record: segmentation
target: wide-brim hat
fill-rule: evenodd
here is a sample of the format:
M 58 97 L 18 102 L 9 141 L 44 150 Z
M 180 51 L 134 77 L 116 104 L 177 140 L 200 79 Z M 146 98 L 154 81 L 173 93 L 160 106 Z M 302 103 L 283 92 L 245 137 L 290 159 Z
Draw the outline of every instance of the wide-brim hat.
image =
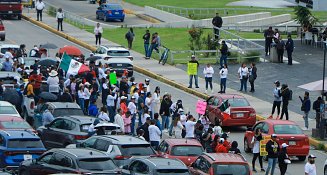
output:
M 84 84 L 85 86 L 89 86 L 92 85 L 88 82 L 85 82 Z
M 49 75 L 50 76 L 57 76 L 58 74 L 58 72 L 54 70 L 52 70 Z

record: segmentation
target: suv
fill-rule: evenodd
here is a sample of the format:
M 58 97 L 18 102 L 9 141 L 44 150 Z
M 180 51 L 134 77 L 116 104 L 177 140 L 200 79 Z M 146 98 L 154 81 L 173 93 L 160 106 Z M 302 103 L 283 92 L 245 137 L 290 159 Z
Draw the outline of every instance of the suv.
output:
M 1 41 L 4 41 L 5 40 L 5 36 L 6 32 L 5 34 L 5 28 L 3 23 L 1 19 L 0 22 L 0 35 Z
M 61 148 L 65 147 L 70 144 L 76 144 L 78 141 L 86 139 L 89 137 L 88 132 L 89 126 L 93 123 L 95 119 L 94 117 L 82 116 L 67 116 L 63 117 L 58 117 L 53 121 L 49 124 L 42 126 L 37 129 L 37 131 L 43 142 L 47 148 Z
M 94 53 L 94 56 L 100 56 L 104 59 L 108 59 L 117 57 L 120 58 L 124 57 L 125 58 L 130 58 L 128 59 L 133 60 L 133 56 L 131 56 L 130 51 L 124 47 L 122 46 L 116 46 L 102 45 L 98 47 Z
M 103 151 L 108 155 L 108 157 L 112 158 L 118 166 L 121 166 L 126 165 L 130 162 L 132 158 L 137 157 L 148 157 L 152 155 L 156 155 L 156 153 L 152 148 L 148 142 L 139 138 L 134 137 L 130 136 L 110 135 L 103 135 L 99 136 L 93 136 L 81 143 L 76 145 L 76 147 L 83 148 L 90 148 L 98 150 Z
M 39 158 L 22 162 L 19 168 L 19 174 L 24 175 L 28 174 L 35 175 L 42 175 L 58 173 L 87 174 L 104 174 L 108 175 L 117 174 L 121 174 L 121 170 L 114 164 L 114 162 L 103 153 L 99 151 L 95 150 L 79 149 L 69 149 L 53 149 L 45 153 Z
M 22 161 L 34 158 L 38 158 L 40 155 L 46 151 L 42 142 L 38 136 L 34 133 L 29 131 L 17 130 L 0 130 L 0 167 L 2 168 L 13 169 L 18 168 L 19 165 Z
M 3 116 L 8 116 L 21 117 L 17 110 L 16 110 L 15 106 L 10 103 L 6 101 L 0 101 L 0 117 Z
M 245 158 L 241 155 L 229 153 L 204 153 L 203 155 L 197 158 L 195 162 L 193 162 L 189 168 L 189 169 L 192 174 L 211 175 L 226 175 L 224 174 L 233 175 L 252 175 L 252 173 L 248 164 Z
M 47 102 L 46 105 L 48 105 L 48 108 L 53 109 L 53 113 L 52 113 L 55 118 L 60 116 L 64 116 L 68 115 L 73 116 L 83 116 L 84 114 L 82 110 L 79 105 L 75 103 L 63 102 Z
M 122 57 L 120 58 L 115 57 L 107 60 L 101 59 L 96 61 L 99 62 L 95 64 L 98 64 L 100 61 L 103 65 L 106 64 L 107 64 L 110 69 L 116 72 L 117 76 L 123 76 L 121 75 L 125 73 L 124 72 L 126 69 L 128 72 L 128 77 L 134 76 L 133 75 L 133 61 L 130 60 L 130 59 Z

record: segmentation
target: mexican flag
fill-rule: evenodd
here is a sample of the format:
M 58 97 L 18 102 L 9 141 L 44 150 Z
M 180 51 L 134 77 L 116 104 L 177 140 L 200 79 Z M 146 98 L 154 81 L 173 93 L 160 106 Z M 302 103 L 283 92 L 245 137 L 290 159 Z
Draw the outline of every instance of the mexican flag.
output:
M 68 55 L 65 53 L 64 53 L 61 60 L 59 67 L 65 71 L 68 75 L 76 75 L 85 72 L 90 71 L 89 67 L 73 59 Z
M 222 112 L 223 118 L 223 120 L 225 120 L 229 118 L 230 118 L 230 106 L 228 102 L 228 100 L 227 100 L 223 102 L 220 107 L 219 107 Z

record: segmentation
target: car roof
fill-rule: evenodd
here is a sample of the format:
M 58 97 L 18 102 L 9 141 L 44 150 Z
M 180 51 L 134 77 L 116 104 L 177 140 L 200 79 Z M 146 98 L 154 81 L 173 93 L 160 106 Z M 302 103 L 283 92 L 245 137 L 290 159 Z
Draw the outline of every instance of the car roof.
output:
M 284 125 L 288 124 L 293 125 L 297 125 L 294 121 L 284 120 L 279 120 L 265 119 L 267 120 L 262 120 L 262 122 L 266 122 L 266 123 L 274 125 L 279 124 L 286 124 Z
M 128 51 L 128 52 L 130 51 L 123 46 L 108 45 L 100 45 L 103 47 L 107 49 L 108 50 L 115 50 L 124 51 Z
M 19 45 L 9 44 L 2 44 L 1 43 L 0 48 L 19 48 Z
M 178 159 L 165 158 L 157 157 L 150 157 L 143 160 L 150 163 L 158 169 L 187 169 L 186 165 Z
M 148 142 L 139 138 L 131 136 L 123 135 L 103 135 L 99 136 L 95 136 L 98 137 L 111 140 L 112 143 L 115 144 L 119 145 L 136 144 L 149 144 Z
M 243 163 L 247 164 L 247 162 L 243 156 L 241 155 L 229 153 L 205 153 L 201 156 L 206 157 L 214 163 Z
M 4 101 L 0 101 L 0 106 L 13 106 L 10 102 Z
M 55 107 L 56 108 L 76 108 L 80 109 L 80 107 L 77 103 L 63 102 L 47 102 L 48 105 L 51 105 Z
M 61 116 L 56 118 L 60 118 L 73 120 L 82 124 L 86 124 L 93 123 L 96 118 L 87 116 L 79 116 L 76 115 L 72 116 Z
M 104 153 L 100 151 L 93 149 L 74 148 L 62 148 L 60 149 L 55 149 L 52 151 L 57 152 L 62 152 L 67 153 L 73 156 L 78 159 L 87 158 L 108 158 L 108 156 Z
M 235 98 L 246 98 L 244 96 L 237 94 L 216 94 L 212 96 L 223 98 L 221 99 L 230 99 L 234 97 Z
M 103 5 L 115 6 L 119 6 L 123 8 L 120 4 L 116 3 L 107 3 Z
M 125 57 L 114 57 L 107 60 L 104 60 L 102 63 L 108 64 L 113 63 L 122 63 L 133 64 L 133 60 L 132 62 L 129 58 Z
M 0 122 L 9 121 L 23 121 L 25 120 L 21 118 L 16 116 L 12 116 L 8 115 L 9 116 L 1 116 L 0 118 Z
M 25 130 L 0 130 L 0 134 L 5 137 L 9 139 L 19 139 L 24 138 L 35 139 L 39 139 L 39 138 L 36 134 L 31 131 Z
M 20 79 L 22 77 L 21 74 L 20 74 L 16 72 L 2 71 L 0 71 L 0 78 L 12 77 L 16 77 L 17 75 Z
M 166 141 L 169 145 L 174 146 L 178 145 L 191 146 L 202 146 L 200 142 L 198 140 L 194 139 L 165 139 L 165 143 Z

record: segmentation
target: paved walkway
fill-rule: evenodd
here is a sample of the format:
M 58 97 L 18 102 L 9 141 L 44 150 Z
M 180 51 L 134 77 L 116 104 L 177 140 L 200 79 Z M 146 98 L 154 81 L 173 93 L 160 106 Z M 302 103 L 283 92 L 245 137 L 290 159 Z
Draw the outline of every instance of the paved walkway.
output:
M 144 55 L 134 51 L 130 51 L 134 57 L 134 64 L 138 66 L 148 70 L 154 73 L 176 82 L 186 87 L 188 86 L 188 81 L 189 81 L 187 73 L 183 70 L 173 66 L 167 64 L 163 66 L 160 64 L 158 64 L 158 61 L 153 59 L 147 60 L 144 59 Z M 65 23 L 64 26 L 64 33 L 74 37 L 94 46 L 95 39 L 93 34 L 85 31 L 81 29 L 75 27 L 69 24 Z M 258 115 L 265 117 L 269 116 L 271 109 L 272 105 L 270 102 L 264 101 L 252 96 L 249 94 L 243 93 L 242 95 L 246 97 L 255 109 Z M 304 122 L 301 114 L 296 113 L 289 110 L 290 120 L 297 122 L 301 126 L 299 127 L 304 127 Z M 51 17 L 46 14 L 44 14 L 42 22 L 54 28 L 58 26 L 55 18 Z M 194 89 L 202 93 L 206 90 L 204 86 L 205 82 L 203 78 L 199 78 L 199 82 L 200 88 Z M 103 39 L 101 44 L 107 45 L 105 44 L 112 45 L 119 45 L 107 40 Z M 227 92 L 234 94 L 239 94 L 241 93 L 237 91 L 229 88 L 227 88 Z M 315 121 L 311 119 L 309 120 L 310 130 L 315 125 Z M 25 13 L 26 16 L 35 18 L 37 14 L 33 13 Z M 218 87 L 221 87 L 216 83 L 212 86 L 215 87 L 214 92 L 218 92 L 219 91 Z M 311 131 L 305 131 L 306 134 L 311 135 Z

